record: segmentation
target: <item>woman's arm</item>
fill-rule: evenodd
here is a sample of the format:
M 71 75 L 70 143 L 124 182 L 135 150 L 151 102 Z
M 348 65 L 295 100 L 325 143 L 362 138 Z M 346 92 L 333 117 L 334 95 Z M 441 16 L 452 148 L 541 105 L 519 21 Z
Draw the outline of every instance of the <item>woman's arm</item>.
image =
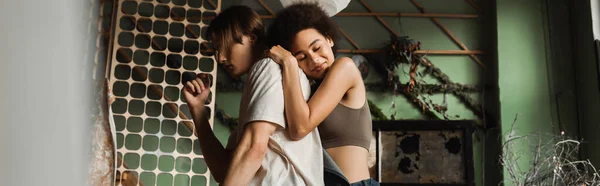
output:
M 290 136 L 295 140 L 301 139 L 313 130 L 329 115 L 342 99 L 348 90 L 354 87 L 361 77 L 360 73 L 351 58 L 343 57 L 336 60 L 329 69 L 321 84 L 317 90 L 307 103 L 303 99 L 301 92 L 298 73 L 297 71 L 298 67 L 293 68 L 288 66 L 284 67 L 283 77 L 284 87 L 284 95 L 286 115 L 288 122 Z M 292 71 L 297 72 L 294 76 Z
M 337 59 L 329 69 L 323 81 L 318 89 L 308 103 L 303 98 L 298 71 L 299 68 L 296 60 L 292 55 L 282 55 L 274 60 L 281 64 L 283 68 L 282 71 L 283 75 L 284 93 L 285 112 L 288 124 L 288 131 L 292 140 L 297 140 L 301 139 L 312 131 L 328 116 L 341 100 L 348 90 L 354 87 L 361 78 L 360 72 L 350 58 L 345 57 Z M 280 51 L 274 52 L 285 53 Z

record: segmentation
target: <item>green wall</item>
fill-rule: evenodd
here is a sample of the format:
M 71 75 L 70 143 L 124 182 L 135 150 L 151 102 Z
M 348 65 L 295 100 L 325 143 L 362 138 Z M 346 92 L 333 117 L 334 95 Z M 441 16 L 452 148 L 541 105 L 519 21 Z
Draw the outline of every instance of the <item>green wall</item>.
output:
M 600 138 L 596 133 L 599 129 L 600 116 L 598 112 L 600 108 L 600 97 L 598 83 L 598 68 L 595 57 L 591 10 L 590 1 L 546 0 L 531 0 L 527 1 L 511 0 L 497 1 L 498 62 L 501 116 L 502 134 L 507 134 L 510 129 L 514 117 L 518 112 L 519 116 L 516 126 L 515 135 L 524 135 L 539 132 L 556 135 L 562 132 L 569 136 L 583 141 L 579 157 L 585 159 L 590 159 L 593 165 L 599 166 L 600 161 L 600 151 L 596 147 L 600 142 Z M 535 143 L 526 143 L 516 146 L 513 152 L 524 155 L 518 163 L 522 170 L 529 168 L 529 162 L 533 159 L 530 147 Z M 504 168 L 504 178 L 508 180 L 508 174 Z M 510 181 L 506 185 L 514 185 Z M 503 141 L 507 140 L 504 135 Z
M 515 115 L 519 116 L 515 125 L 514 136 L 520 136 L 538 132 L 553 133 L 554 126 L 552 122 L 552 116 L 549 92 L 548 67 L 545 48 L 546 45 L 543 4 L 541 0 L 503 0 L 497 2 L 497 24 L 498 42 L 497 46 L 498 64 L 498 82 L 500 97 L 501 124 L 503 141 L 507 140 L 506 136 L 510 131 Z M 529 162 L 533 157 L 530 151 L 532 143 L 516 143 L 514 152 L 522 156 L 517 162 L 522 171 L 529 169 Z M 505 185 L 514 185 L 508 180 L 509 174 L 505 168 L 504 171 Z

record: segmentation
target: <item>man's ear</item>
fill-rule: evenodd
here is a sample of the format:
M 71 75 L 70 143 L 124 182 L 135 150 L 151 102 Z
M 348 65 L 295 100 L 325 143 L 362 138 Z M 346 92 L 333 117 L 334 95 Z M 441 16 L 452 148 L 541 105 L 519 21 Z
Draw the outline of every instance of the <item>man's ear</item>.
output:
M 257 40 L 257 36 L 254 34 L 249 34 L 248 36 L 250 43 L 254 44 Z

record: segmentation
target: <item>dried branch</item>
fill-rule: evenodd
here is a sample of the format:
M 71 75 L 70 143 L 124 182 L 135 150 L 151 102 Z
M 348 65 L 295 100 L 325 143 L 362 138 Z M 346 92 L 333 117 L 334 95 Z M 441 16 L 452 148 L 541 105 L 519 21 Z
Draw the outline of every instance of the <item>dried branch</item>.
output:
M 471 85 L 463 85 L 452 82 L 449 77 L 438 68 L 433 65 L 424 55 L 414 52 L 420 50 L 421 43 L 405 37 L 392 37 L 390 42 L 387 47 L 388 55 L 393 57 L 394 59 L 385 65 L 388 72 L 388 77 L 387 81 L 389 86 L 392 87 L 395 93 L 400 93 L 400 90 L 404 90 L 405 95 L 414 100 L 413 103 L 424 112 L 428 112 L 435 111 L 439 113 L 446 119 L 448 119 L 446 104 L 424 103 L 419 99 L 416 100 L 413 98 L 422 96 L 425 94 L 431 94 L 434 92 L 451 93 L 458 97 L 464 103 L 466 103 L 467 107 L 473 111 L 477 116 L 481 117 L 485 114 L 481 110 L 481 105 L 466 92 L 466 90 L 473 90 L 478 88 Z M 425 74 L 431 75 L 441 82 L 442 84 L 438 86 L 420 86 L 424 80 L 417 78 L 417 70 L 420 65 L 425 67 Z M 410 65 L 409 76 L 410 78 L 404 87 L 400 86 L 399 78 L 395 71 L 396 67 L 402 63 Z
M 578 140 L 572 139 L 562 134 L 558 135 L 538 133 L 521 136 L 515 135 L 515 124 L 518 116 L 517 114 L 508 134 L 505 136 L 506 140 L 502 145 L 501 163 L 508 174 L 508 180 L 518 186 L 525 186 L 558 185 L 562 186 L 565 185 L 569 186 L 574 185 L 600 185 L 600 176 L 595 167 L 591 164 L 589 160 L 578 160 L 577 155 L 580 143 Z M 521 171 L 521 165 L 517 163 L 520 158 L 530 154 L 534 157 L 530 162 L 528 171 Z M 537 138 L 537 140 L 531 152 L 523 152 L 522 149 L 516 149 L 514 144 L 533 144 L 528 140 Z

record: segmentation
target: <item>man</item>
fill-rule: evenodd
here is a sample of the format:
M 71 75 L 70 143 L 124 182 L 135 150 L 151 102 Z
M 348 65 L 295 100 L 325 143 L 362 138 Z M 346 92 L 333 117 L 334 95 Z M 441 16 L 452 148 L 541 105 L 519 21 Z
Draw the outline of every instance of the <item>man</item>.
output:
M 200 75 L 194 80 L 185 83 L 184 94 L 193 117 L 201 148 L 208 166 L 217 182 L 228 185 L 323 185 L 323 156 L 321 144 L 317 129 L 299 141 L 294 141 L 290 138 L 285 129 L 284 104 L 281 70 L 279 66 L 268 58 L 261 59 L 267 46 L 265 40 L 264 27 L 258 15 L 248 7 L 242 6 L 232 6 L 219 14 L 211 23 L 207 31 L 207 36 L 215 46 L 217 61 L 233 76 L 248 74 L 243 90 L 237 129 L 233 131 L 226 148 L 222 146 L 214 135 L 208 122 L 209 115 L 204 111 L 204 105 L 209 93 L 209 84 Z M 309 82 L 304 74 L 300 69 L 299 73 L 304 97 L 308 98 L 310 91 Z

